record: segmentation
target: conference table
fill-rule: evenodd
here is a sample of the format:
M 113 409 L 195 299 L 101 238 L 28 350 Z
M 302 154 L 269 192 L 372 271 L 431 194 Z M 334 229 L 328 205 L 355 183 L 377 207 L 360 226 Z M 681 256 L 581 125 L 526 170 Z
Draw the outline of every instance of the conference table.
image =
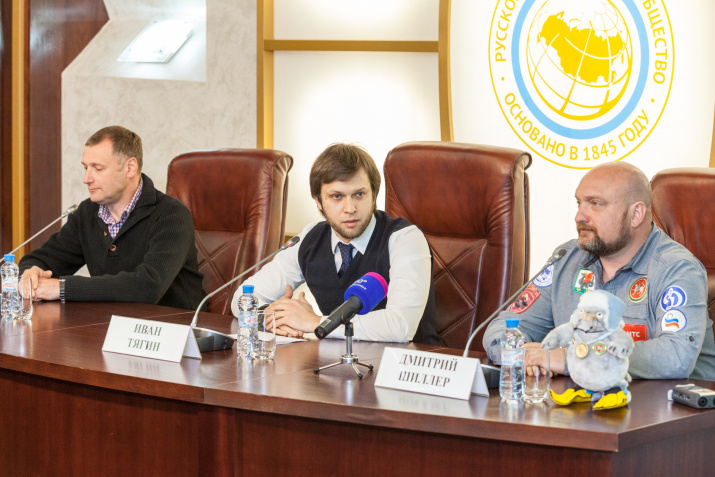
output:
M 373 386 L 386 345 L 460 356 L 460 350 L 434 346 L 354 341 L 353 352 L 376 369 L 360 380 L 350 365 L 342 365 L 315 374 L 313 369 L 339 360 L 345 349 L 344 339 L 311 340 L 279 346 L 274 361 L 239 360 L 234 349 L 204 353 L 201 360 L 186 358 L 177 363 L 101 351 L 112 315 L 189 325 L 194 312 L 152 305 L 124 303 L 77 303 L 37 302 L 31 323 L 3 320 L 0 324 L 0 475 L 163 476 L 280 475 L 512 475 L 599 475 L 714 475 L 715 457 L 709 446 L 715 436 L 715 411 L 696 409 L 668 401 L 666 391 L 689 380 L 634 381 L 631 385 L 632 401 L 626 408 L 593 413 L 587 403 L 562 407 L 552 403 L 511 405 L 500 400 L 497 389 L 490 389 L 490 398 L 474 395 L 466 401 Z M 201 312 L 198 325 L 226 333 L 236 330 L 234 318 Z M 551 385 L 561 392 L 571 381 L 560 376 Z M 487 362 L 484 353 L 472 352 L 472 356 Z M 691 381 L 711 389 L 715 383 Z

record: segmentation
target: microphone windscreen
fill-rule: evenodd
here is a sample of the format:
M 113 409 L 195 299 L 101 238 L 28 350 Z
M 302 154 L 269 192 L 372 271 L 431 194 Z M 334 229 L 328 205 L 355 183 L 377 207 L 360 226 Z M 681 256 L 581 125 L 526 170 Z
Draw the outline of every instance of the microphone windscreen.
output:
M 344 295 L 344 300 L 348 300 L 352 296 L 358 297 L 363 305 L 362 309 L 357 313 L 363 315 L 369 312 L 383 300 L 387 294 L 388 284 L 381 275 L 371 272 L 366 274 L 361 278 L 354 282 L 346 291 Z

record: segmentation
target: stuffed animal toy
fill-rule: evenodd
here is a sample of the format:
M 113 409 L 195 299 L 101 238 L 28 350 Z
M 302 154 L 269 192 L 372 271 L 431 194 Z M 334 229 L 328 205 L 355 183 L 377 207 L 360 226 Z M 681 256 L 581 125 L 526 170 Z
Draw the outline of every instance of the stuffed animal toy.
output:
M 543 349 L 552 349 L 569 345 L 566 352 L 566 365 L 572 379 L 577 386 L 558 395 L 551 389 L 552 400 L 561 405 L 567 405 L 573 402 L 591 402 L 593 410 L 611 409 L 626 406 L 632 397 L 627 388 L 631 378 L 628 372 L 629 360 L 634 344 L 631 336 L 623 330 L 622 316 L 625 306 L 620 299 L 608 292 L 601 290 L 587 291 L 581 298 L 577 308 L 572 315 L 569 322 L 557 327 L 546 336 L 542 343 Z

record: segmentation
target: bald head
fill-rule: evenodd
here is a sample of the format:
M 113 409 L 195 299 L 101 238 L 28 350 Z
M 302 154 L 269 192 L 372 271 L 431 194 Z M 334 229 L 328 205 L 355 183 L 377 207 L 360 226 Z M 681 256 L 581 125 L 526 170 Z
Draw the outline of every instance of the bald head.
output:
M 579 236 L 579 247 L 599 257 L 602 263 L 621 266 L 628 262 L 647 239 L 651 230 L 651 191 L 649 181 L 643 172 L 633 165 L 623 162 L 613 162 L 597 166 L 584 175 L 575 193 L 578 209 L 575 219 Z
M 643 202 L 649 214 L 651 210 L 652 194 L 649 180 L 645 174 L 637 167 L 629 163 L 620 161 L 602 164 L 593 168 L 584 177 L 581 181 L 593 180 L 597 180 L 606 187 L 610 188 L 612 193 L 621 200 L 627 207 L 637 202 Z

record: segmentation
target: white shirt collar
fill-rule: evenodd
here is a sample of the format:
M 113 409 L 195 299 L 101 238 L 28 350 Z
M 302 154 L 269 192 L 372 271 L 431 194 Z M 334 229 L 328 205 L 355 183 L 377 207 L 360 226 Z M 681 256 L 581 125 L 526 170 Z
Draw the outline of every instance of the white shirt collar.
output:
M 374 231 L 376 224 L 376 218 L 374 213 L 366 229 L 359 237 L 352 239 L 349 243 L 353 245 L 357 251 L 364 255 L 368 244 Z M 335 254 L 336 253 L 337 245 L 341 241 L 336 234 L 335 230 L 331 230 L 331 246 Z

